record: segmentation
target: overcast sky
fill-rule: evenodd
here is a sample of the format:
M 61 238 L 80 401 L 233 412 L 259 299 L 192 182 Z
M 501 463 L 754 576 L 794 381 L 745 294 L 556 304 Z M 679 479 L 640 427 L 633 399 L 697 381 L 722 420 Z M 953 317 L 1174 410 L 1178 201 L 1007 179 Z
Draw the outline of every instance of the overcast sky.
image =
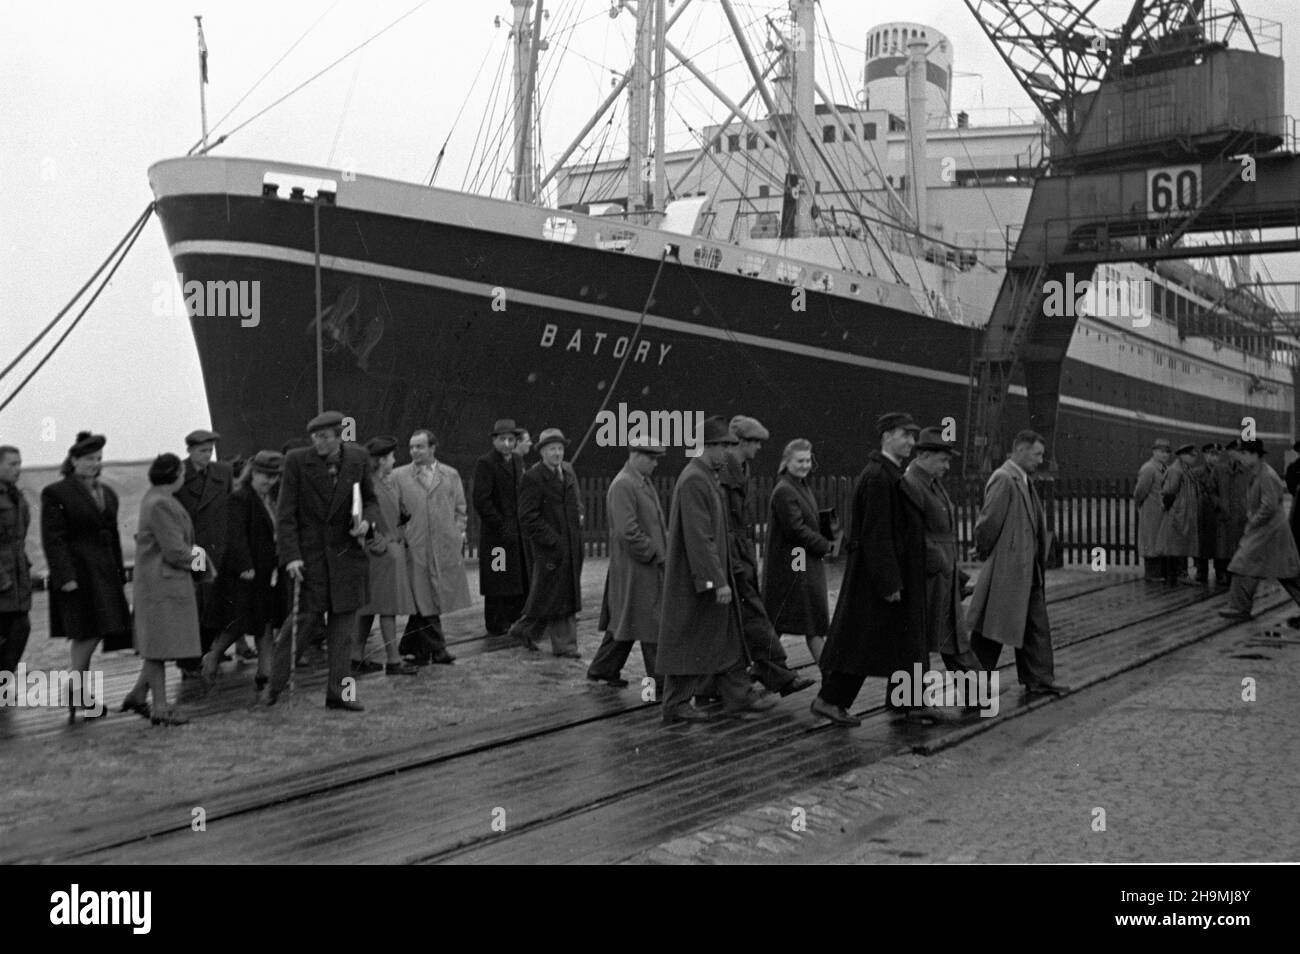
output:
M 509 83 L 507 31 L 512 9 L 506 0 L 200 0 L 187 6 L 172 0 L 122 0 L 116 3 L 0 0 L 0 221 L 5 225 L 0 270 L 0 365 L 7 363 L 77 290 L 152 198 L 145 170 L 157 160 L 184 154 L 200 134 L 195 14 L 202 14 L 209 53 L 208 116 L 216 134 L 226 132 L 406 12 L 419 7 L 397 26 L 217 148 L 216 154 L 352 167 L 359 172 L 426 182 L 440 147 L 450 137 L 437 185 L 461 189 L 482 166 L 473 148 L 485 115 L 493 121 L 481 134 L 500 141 L 501 83 Z M 183 448 L 182 435 L 210 422 L 187 318 L 154 316 L 155 285 L 175 278 L 158 221 L 152 220 L 110 286 L 55 356 L 0 416 L 0 442 L 19 444 L 29 465 L 58 463 L 79 428 L 107 433 L 106 457 L 125 461 Z M 838 60 L 819 47 L 818 77 L 838 98 L 860 85 L 864 33 L 902 13 L 943 30 L 953 42 L 956 72 L 953 109 L 1028 108 L 1028 102 L 960 0 L 825 0 L 819 5 L 835 39 Z M 628 64 L 632 15 L 611 16 L 607 0 L 549 0 L 541 87 L 544 159 L 555 160 Z M 747 90 L 747 79 L 716 0 L 695 0 L 673 30 L 673 40 L 735 97 Z M 668 145 L 682 148 L 691 142 L 684 122 L 697 126 L 726 113 L 694 79 L 674 71 Z M 1295 62 L 1300 6 L 1295 0 L 1243 0 L 1248 13 L 1286 23 L 1284 56 Z M 784 14 L 785 2 L 735 3 L 743 21 Z M 52 334 L 0 386 L 2 402 L 53 341 Z M 1104 26 L 1119 26 L 1129 7 L 1127 0 L 1106 0 L 1093 15 Z M 290 48 L 294 48 L 227 121 L 216 124 Z M 1289 75 L 1287 108 L 1296 112 L 1300 87 Z

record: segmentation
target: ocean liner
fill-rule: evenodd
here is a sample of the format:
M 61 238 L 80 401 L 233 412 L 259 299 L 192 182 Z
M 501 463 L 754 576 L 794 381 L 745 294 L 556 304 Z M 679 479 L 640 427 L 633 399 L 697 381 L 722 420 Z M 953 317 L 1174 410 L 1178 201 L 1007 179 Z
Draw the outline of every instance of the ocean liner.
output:
M 567 165 L 573 147 L 545 174 L 535 159 L 530 68 L 535 72 L 542 20 L 530 0 L 514 0 L 516 64 L 514 181 L 506 199 L 322 168 L 207 154 L 158 162 L 148 172 L 170 252 L 182 280 L 221 290 L 258 282 L 260 314 L 255 322 L 190 313 L 213 424 L 224 435 L 223 453 L 277 446 L 324 404 L 355 419 L 357 439 L 430 425 L 441 436 L 441 457 L 464 469 L 483 450 L 493 419 L 513 416 L 533 430 L 559 425 L 578 444 L 601 408 L 751 414 L 766 422 L 776 444 L 801 435 L 813 440 L 822 470 L 845 475 L 859 470 L 879 412 L 903 408 L 929 424 L 949 421 L 966 447 L 977 378 L 973 370 L 1016 231 L 1049 148 L 1039 117 L 991 123 L 951 109 L 954 48 L 940 30 L 919 23 L 887 23 L 868 31 L 862 86 L 852 105 L 834 103 L 815 78 L 816 25 L 812 0 L 792 0 L 789 21 L 770 24 L 766 70 L 724 2 L 755 82 L 749 97 L 733 102 L 667 38 L 672 19 L 655 0 L 642 0 L 636 12 L 636 61 L 605 105 L 628 88 L 628 156 Z M 1231 440 L 1247 416 L 1267 443 L 1293 439 L 1295 340 L 1279 328 L 1275 303 L 1249 282 L 1249 263 L 1230 262 L 1224 274 L 1172 260 L 1151 266 L 1109 263 L 1087 277 L 1122 294 L 1084 295 L 1064 365 L 1051 452 L 1060 475 L 1109 475 L 1135 467 L 1157 435 L 1181 441 Z M 650 146 L 663 141 L 662 74 L 668 53 L 722 99 L 730 118 L 702 132 L 698 149 L 674 153 Z M 582 450 L 582 470 L 612 473 L 625 452 L 589 440 Z M 1006 427 L 1027 422 L 1024 380 L 1013 379 L 1007 399 Z M 765 120 L 749 119 L 743 106 L 754 95 L 768 107 Z M 552 207 L 538 200 L 554 180 Z

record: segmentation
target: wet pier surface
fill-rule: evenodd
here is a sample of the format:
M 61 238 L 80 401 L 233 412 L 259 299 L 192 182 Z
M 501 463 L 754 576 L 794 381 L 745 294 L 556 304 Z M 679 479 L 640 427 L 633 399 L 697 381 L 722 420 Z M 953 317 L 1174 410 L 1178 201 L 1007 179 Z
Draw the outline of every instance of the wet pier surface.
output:
M 482 613 L 477 608 L 449 616 L 447 628 L 459 663 L 410 677 L 367 677 L 359 683 L 366 714 L 329 713 L 321 707 L 324 672 L 298 670 L 292 706 L 251 707 L 251 666 L 230 666 L 215 690 L 201 697 L 192 682 L 180 687 L 182 705 L 195 721 L 178 729 L 156 729 L 128 714 L 70 727 L 60 712 L 18 709 L 0 717 L 0 744 L 15 801 L 0 819 L 0 861 L 115 863 L 615 862 L 642 859 L 655 847 L 812 785 L 904 752 L 932 755 L 1053 701 L 1023 699 L 1010 650 L 1003 652 L 999 712 L 990 719 L 973 713 L 932 727 L 900 723 L 884 712 L 884 680 L 869 680 L 856 706 L 864 725 L 849 731 L 827 725 L 807 712 L 814 689 L 788 697 L 769 713 L 681 727 L 662 727 L 658 705 L 642 700 L 638 653 L 625 671 L 633 686 L 621 691 L 585 682 L 585 664 L 525 653 L 502 640 L 480 639 Z M 1145 583 L 1131 570 L 1049 572 L 1048 595 L 1059 679 L 1079 692 L 1216 634 L 1263 624 L 1233 624 L 1217 616 L 1227 599 L 1214 588 Z M 595 612 L 604 568 L 593 561 L 586 575 L 579 644 L 587 661 L 596 645 Z M 139 660 L 118 653 L 104 660 L 107 699 L 115 705 L 133 683 Z M 35 634 L 26 658 L 62 666 L 62 646 Z M 1272 584 L 1260 591 L 1255 611 L 1277 617 L 1285 596 Z M 792 663 L 816 675 L 802 640 L 786 638 Z

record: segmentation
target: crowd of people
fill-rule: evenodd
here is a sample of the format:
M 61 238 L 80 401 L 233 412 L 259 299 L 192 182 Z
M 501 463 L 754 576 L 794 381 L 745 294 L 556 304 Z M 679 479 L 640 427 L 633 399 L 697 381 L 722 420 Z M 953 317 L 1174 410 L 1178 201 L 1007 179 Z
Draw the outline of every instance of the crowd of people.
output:
M 88 672 L 94 650 L 134 648 L 143 659 L 138 681 L 119 707 L 166 726 L 188 721 L 166 697 L 165 662 L 211 685 L 230 651 L 258 662 L 254 682 L 260 704 L 275 705 L 293 674 L 323 648 L 328 662 L 325 705 L 358 712 L 357 676 L 415 676 L 423 666 L 452 664 L 440 617 L 472 604 L 464 562 L 469 502 L 479 517 L 478 560 L 486 631 L 536 653 L 544 641 L 556 657 L 579 659 L 576 618 L 582 606 L 583 507 L 564 432 L 547 427 L 536 441 L 510 418 L 494 422 L 490 449 L 475 464 L 470 503 L 458 471 L 436 459 L 437 437 L 422 427 L 409 437 L 410 464 L 396 466 L 397 438 L 343 441 L 344 415 L 330 410 L 308 422 L 307 437 L 230 464 L 213 459 L 219 434 L 201 429 L 186 436 L 186 457 L 164 452 L 151 463 L 137 532 L 132 607 L 127 604 L 116 492 L 100 480 L 105 436 L 82 432 L 68 451 L 61 479 L 41 489 L 41 537 L 49 568 L 51 636 L 69 639 L 72 670 Z M 700 450 L 676 480 L 667 514 L 650 479 L 668 448 L 636 443 L 606 492 L 609 562 L 598 628 L 603 635 L 586 678 L 617 688 L 634 643 L 638 643 L 666 724 L 711 721 L 720 714 L 764 711 L 816 682 L 790 665 L 781 636 L 802 636 L 823 677 L 810 711 L 840 726 L 860 724 L 850 711 L 866 679 L 928 670 L 934 653 L 951 672 L 994 672 L 1004 647 L 1014 649 L 1017 675 L 1028 696 L 1067 693 L 1056 677 L 1044 586 L 1050 545 L 1047 516 L 1031 476 L 1043 461 L 1044 440 L 1031 430 L 1016 435 L 1008 458 L 989 478 L 974 530 L 974 553 L 984 564 L 973 588 L 960 565 L 956 511 L 943 482 L 957 451 L 938 428 L 922 428 L 906 413 L 890 412 L 875 421 L 879 443 L 856 482 L 846 536 L 833 510 L 821 509 L 807 479 L 815 467 L 812 443 L 799 437 L 784 444 L 769 504 L 764 561 L 757 560 L 752 466 L 771 434 L 752 416 L 705 419 Z M 1139 547 L 1148 580 L 1208 584 L 1211 565 L 1217 585 L 1230 588 L 1229 619 L 1248 619 L 1259 581 L 1275 577 L 1300 604 L 1300 513 L 1285 518 L 1284 487 L 1258 440 L 1177 448 L 1160 439 L 1138 477 Z M 0 671 L 14 671 L 28 639 L 32 584 L 25 544 L 31 513 L 16 485 L 22 467 L 19 449 L 0 445 Z M 842 550 L 848 555 L 840 595 L 831 614 L 824 561 Z M 891 711 L 909 721 L 932 721 L 933 708 L 886 694 Z M 83 697 L 69 715 L 88 717 L 104 708 Z M 377 620 L 384 663 L 367 651 Z M 530 467 L 523 458 L 535 446 L 541 459 Z M 1286 476 L 1300 485 L 1300 466 Z

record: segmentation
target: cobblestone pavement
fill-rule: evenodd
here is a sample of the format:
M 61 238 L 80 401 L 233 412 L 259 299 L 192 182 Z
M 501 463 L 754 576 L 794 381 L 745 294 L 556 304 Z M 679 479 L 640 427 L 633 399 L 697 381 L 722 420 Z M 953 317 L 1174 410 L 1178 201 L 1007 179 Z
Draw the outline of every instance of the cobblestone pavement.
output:
M 1300 822 L 1296 818 L 1296 794 L 1300 789 L 1300 733 L 1294 728 L 1300 702 L 1300 635 L 1280 625 L 1292 606 L 1167 656 L 1142 668 L 1012 720 L 936 756 L 898 755 L 813 787 L 779 803 L 758 807 L 642 854 L 635 861 L 664 863 L 1135 862 L 1300 861 Z M 1248 681 L 1254 680 L 1254 701 L 1246 701 Z

